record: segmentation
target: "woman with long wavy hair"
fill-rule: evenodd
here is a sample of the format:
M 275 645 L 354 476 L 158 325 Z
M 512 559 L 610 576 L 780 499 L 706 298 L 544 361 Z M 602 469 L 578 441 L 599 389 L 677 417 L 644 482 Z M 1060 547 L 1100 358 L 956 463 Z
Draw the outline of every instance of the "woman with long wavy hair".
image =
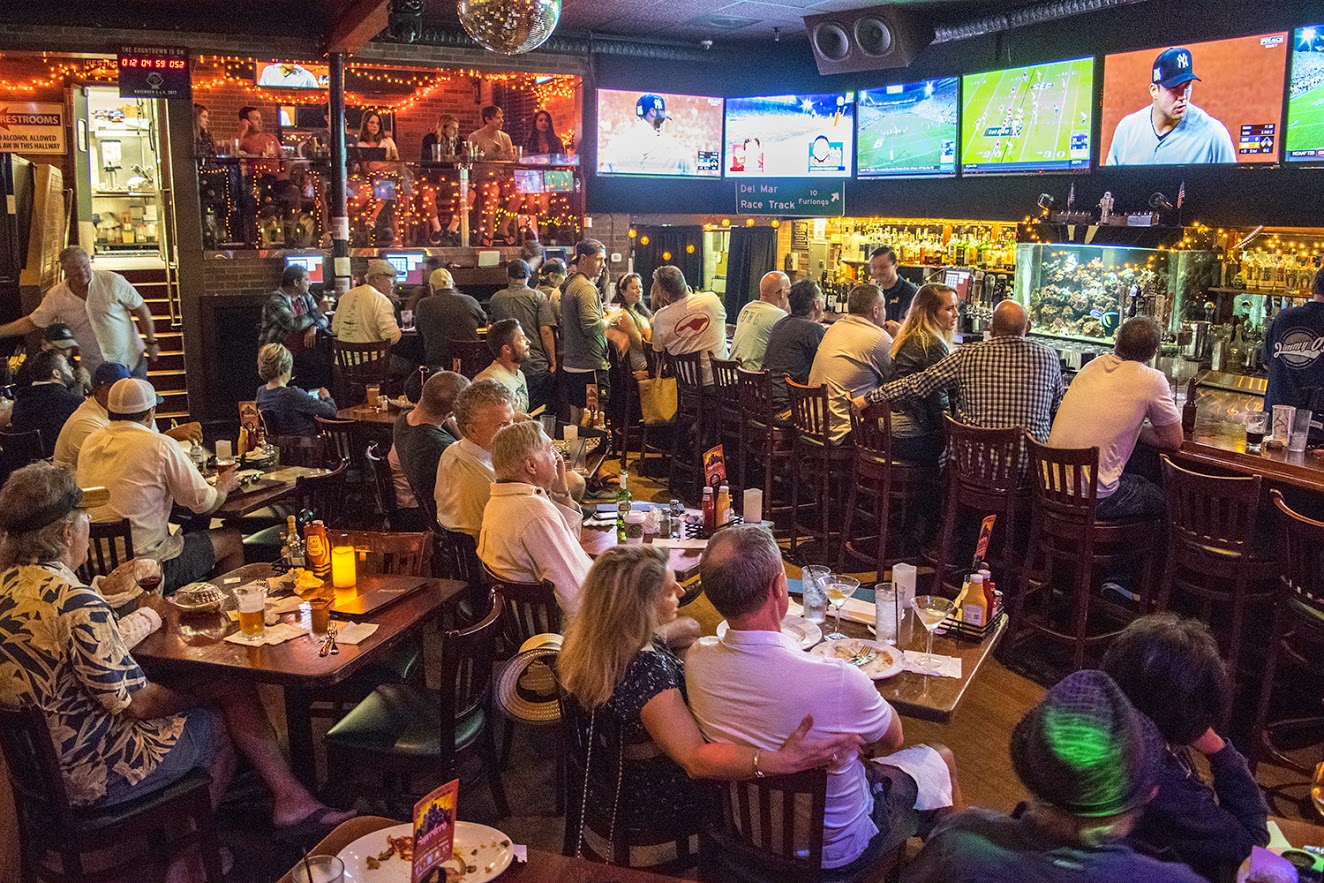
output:
M 893 342 L 891 352 L 893 367 L 889 382 L 924 370 L 951 353 L 954 331 L 959 315 L 959 306 L 954 288 L 939 284 L 926 284 L 917 291 L 901 328 Z M 943 415 L 950 407 L 947 392 L 937 392 L 922 400 L 894 404 L 892 417 L 893 453 L 900 459 L 936 465 L 944 448 Z
M 708 793 L 695 779 L 744 779 L 755 775 L 755 748 L 705 741 L 686 705 L 683 662 L 655 635 L 659 628 L 676 619 L 681 593 L 662 548 L 643 545 L 611 547 L 596 560 L 583 583 L 580 609 L 567 625 L 557 668 L 562 685 L 586 711 L 614 716 L 633 762 L 625 766 L 619 802 L 659 818 L 674 819 L 677 813 L 693 814 L 703 805 Z M 813 718 L 808 716 L 777 752 L 759 754 L 758 770 L 766 774 L 783 774 L 828 764 L 833 756 L 861 748 L 858 735 L 842 735 L 826 739 L 807 739 Z

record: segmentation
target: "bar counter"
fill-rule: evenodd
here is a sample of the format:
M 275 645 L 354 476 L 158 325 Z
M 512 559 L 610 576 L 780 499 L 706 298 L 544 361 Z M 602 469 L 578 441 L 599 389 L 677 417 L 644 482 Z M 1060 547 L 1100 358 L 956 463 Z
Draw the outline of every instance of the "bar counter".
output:
M 1244 428 L 1235 424 L 1210 424 L 1200 423 L 1173 457 L 1174 461 L 1201 471 L 1211 470 L 1237 475 L 1260 475 L 1268 485 L 1289 486 L 1312 492 L 1324 493 L 1324 449 L 1290 452 L 1285 447 L 1274 450 L 1262 449 L 1259 453 L 1246 451 Z

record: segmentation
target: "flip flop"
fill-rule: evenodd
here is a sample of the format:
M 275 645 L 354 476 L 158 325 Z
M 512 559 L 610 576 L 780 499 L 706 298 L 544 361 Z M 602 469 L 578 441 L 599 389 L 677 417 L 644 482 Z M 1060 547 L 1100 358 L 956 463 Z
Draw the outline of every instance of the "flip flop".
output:
M 340 814 L 344 811 L 329 807 L 322 807 L 292 824 L 275 827 L 275 833 L 278 838 L 287 840 L 300 839 L 314 835 L 323 836 L 329 832 L 344 821 L 354 817 L 358 813 L 352 811 L 348 818 L 333 822 L 326 821 L 328 816 Z

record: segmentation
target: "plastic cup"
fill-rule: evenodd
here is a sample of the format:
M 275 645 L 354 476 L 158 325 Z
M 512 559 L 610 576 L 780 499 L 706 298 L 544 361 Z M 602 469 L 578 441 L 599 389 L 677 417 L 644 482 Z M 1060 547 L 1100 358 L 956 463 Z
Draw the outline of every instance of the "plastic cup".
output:
M 1304 452 L 1306 449 L 1313 412 L 1307 409 L 1298 409 L 1293 415 L 1288 446 L 1288 450 L 1294 452 Z
M 1272 420 L 1272 438 L 1285 443 L 1289 442 L 1296 411 L 1295 406 L 1285 405 L 1274 405 Z

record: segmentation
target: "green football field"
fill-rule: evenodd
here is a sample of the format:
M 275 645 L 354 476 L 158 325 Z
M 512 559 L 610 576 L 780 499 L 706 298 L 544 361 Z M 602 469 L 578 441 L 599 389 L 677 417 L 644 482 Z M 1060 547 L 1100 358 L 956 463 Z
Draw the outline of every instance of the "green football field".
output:
M 898 169 L 912 169 L 918 166 L 936 166 L 940 163 L 943 140 L 955 137 L 954 127 L 910 113 L 889 115 L 884 129 L 866 135 L 861 130 L 858 165 L 861 174 L 881 173 Z
M 859 147 L 859 171 L 861 175 L 914 168 L 918 165 L 938 165 L 943 155 L 943 142 L 956 137 L 955 127 L 950 123 L 941 123 L 913 114 L 887 115 L 886 127 L 866 137 L 862 132 Z
M 1045 163 L 1090 158 L 1089 138 L 1093 100 L 1093 58 L 964 76 L 963 81 L 963 99 L 961 163 L 986 166 L 1004 163 Z M 1072 133 L 1086 135 L 1086 150 L 1073 157 L 1071 151 Z M 1019 135 L 1013 132 L 1019 124 Z
M 1296 150 L 1324 149 L 1324 85 L 1320 85 L 1301 95 L 1290 99 L 1287 113 L 1286 150 Z

